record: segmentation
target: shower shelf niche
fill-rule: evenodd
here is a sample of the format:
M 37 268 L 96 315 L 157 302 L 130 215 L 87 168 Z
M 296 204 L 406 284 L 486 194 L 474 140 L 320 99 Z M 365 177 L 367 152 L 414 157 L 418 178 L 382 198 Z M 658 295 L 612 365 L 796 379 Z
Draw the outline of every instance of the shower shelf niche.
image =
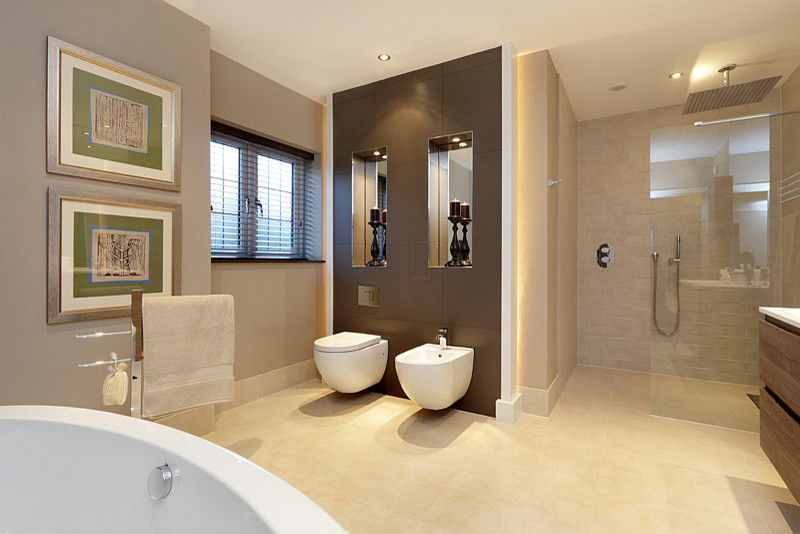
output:
M 769 284 L 760 286 L 748 285 L 737 285 L 730 283 L 723 282 L 719 280 L 707 280 L 701 279 L 689 280 L 681 280 L 681 285 L 691 289 L 742 289 L 765 290 L 769 289 Z

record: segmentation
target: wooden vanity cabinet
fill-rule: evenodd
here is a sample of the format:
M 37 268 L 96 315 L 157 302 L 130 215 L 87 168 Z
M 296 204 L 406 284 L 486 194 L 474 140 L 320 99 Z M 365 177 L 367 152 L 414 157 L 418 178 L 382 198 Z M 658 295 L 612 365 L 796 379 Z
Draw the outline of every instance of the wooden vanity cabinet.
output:
M 761 446 L 794 497 L 800 502 L 800 329 L 772 318 L 768 317 L 760 322 L 759 364 L 760 368 L 760 378 L 766 386 L 761 390 L 760 410 L 760 442 Z

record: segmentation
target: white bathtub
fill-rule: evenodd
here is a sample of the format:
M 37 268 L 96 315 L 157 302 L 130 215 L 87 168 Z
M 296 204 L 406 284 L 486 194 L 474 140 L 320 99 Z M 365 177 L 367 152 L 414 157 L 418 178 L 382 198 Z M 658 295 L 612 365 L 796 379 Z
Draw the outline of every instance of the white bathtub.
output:
M 0 406 L 0 532 L 206 533 L 215 532 L 345 532 L 326 512 L 293 487 L 244 458 L 199 438 L 155 423 L 107 413 L 76 408 L 41 406 Z M 156 502 L 149 495 L 147 484 L 151 470 L 165 463 L 179 470 L 170 495 Z

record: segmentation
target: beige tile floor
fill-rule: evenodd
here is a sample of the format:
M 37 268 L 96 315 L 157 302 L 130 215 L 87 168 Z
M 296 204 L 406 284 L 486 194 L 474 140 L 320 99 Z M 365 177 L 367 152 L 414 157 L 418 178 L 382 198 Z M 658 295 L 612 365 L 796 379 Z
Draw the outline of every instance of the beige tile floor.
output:
M 800 531 L 800 509 L 759 447 L 758 434 L 650 416 L 651 377 L 647 374 L 578 366 L 549 419 L 523 414 L 513 426 L 489 418 L 455 410 L 428 412 L 406 400 L 370 393 L 339 395 L 315 380 L 225 412 L 218 417 L 215 431 L 204 437 L 247 457 L 298 488 L 324 508 L 350 532 L 544 532 L 620 532 L 785 533 Z
M 655 415 L 753 432 L 759 432 L 759 410 L 746 394 L 759 395 L 759 387 L 664 375 L 651 375 L 651 413 Z

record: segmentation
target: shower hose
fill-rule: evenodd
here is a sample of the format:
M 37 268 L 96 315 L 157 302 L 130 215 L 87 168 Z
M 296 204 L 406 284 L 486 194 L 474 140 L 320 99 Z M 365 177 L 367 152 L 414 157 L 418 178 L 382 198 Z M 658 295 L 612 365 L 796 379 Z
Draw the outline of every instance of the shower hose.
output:
M 676 263 L 676 293 L 677 307 L 676 320 L 674 328 L 668 332 L 662 329 L 659 325 L 656 313 L 657 279 L 657 263 L 659 254 L 656 250 L 652 254 L 654 263 L 653 278 L 653 287 L 652 310 L 653 321 L 658 332 L 667 337 L 672 336 L 678 329 L 680 322 L 680 238 L 678 235 L 677 242 L 677 256 L 674 258 L 669 258 L 669 263 Z

